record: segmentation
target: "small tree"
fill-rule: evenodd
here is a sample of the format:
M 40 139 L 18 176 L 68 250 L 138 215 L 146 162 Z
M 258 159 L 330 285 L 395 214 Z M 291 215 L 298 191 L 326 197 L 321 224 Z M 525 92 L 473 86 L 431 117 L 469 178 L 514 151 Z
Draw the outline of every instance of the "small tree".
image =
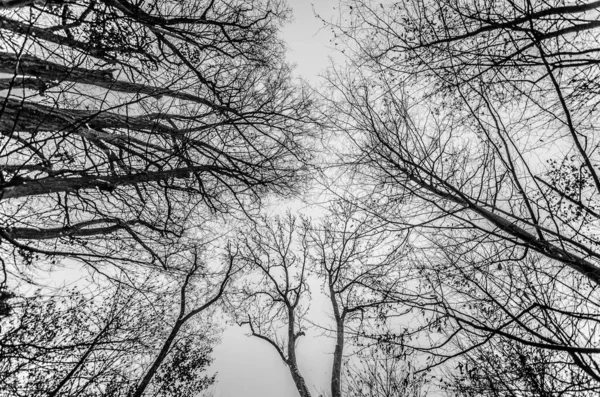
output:
M 402 286 L 403 278 L 402 259 L 404 254 L 401 234 L 383 230 L 375 217 L 360 211 L 356 204 L 340 201 L 329 207 L 328 215 L 316 225 L 311 227 L 310 242 L 312 267 L 322 284 L 324 293 L 328 296 L 333 312 L 336 343 L 333 358 L 331 385 L 331 397 L 342 397 L 342 368 L 347 327 L 353 322 L 368 320 L 372 315 L 385 316 L 386 306 L 397 303 L 393 296 L 397 288 Z
M 402 245 L 396 241 L 400 234 L 381 229 L 374 219 L 361 211 L 354 205 L 340 201 L 331 206 L 327 214 L 320 222 L 312 223 L 306 219 L 296 217 L 288 213 L 285 218 L 265 219 L 240 236 L 241 241 L 240 258 L 250 271 L 243 286 L 238 288 L 240 296 L 236 310 L 240 324 L 249 326 L 251 335 L 267 341 L 277 352 L 288 367 L 301 396 L 309 396 L 310 392 L 298 367 L 297 358 L 297 343 L 300 337 L 305 335 L 308 309 L 312 303 L 308 286 L 311 279 L 319 283 L 331 306 L 333 315 L 332 333 L 336 343 L 332 356 L 331 395 L 337 397 L 342 395 L 343 362 L 345 351 L 349 353 L 347 332 L 350 327 L 360 328 L 365 323 L 372 323 L 374 318 L 385 317 L 389 306 L 395 303 L 394 290 L 403 282 Z
M 289 370 L 295 385 L 301 397 L 310 397 L 310 391 L 298 366 L 296 349 L 299 338 L 305 335 L 304 319 L 309 301 L 309 290 L 307 281 L 309 268 L 307 230 L 300 225 L 300 220 L 289 213 L 284 217 L 271 221 L 264 218 L 249 231 L 239 238 L 240 250 L 239 259 L 249 271 L 245 282 L 239 289 L 239 299 L 236 310 L 239 325 L 248 325 L 252 336 L 265 341 L 274 348 Z

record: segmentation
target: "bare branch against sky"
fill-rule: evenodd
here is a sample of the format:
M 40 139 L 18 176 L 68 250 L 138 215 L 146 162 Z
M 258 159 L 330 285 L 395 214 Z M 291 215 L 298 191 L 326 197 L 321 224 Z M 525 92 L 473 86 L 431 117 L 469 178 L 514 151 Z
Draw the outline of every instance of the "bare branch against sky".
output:
M 600 1 L 586 0 L 253 0 L 0 0 L 0 397 L 238 397 L 411 397 L 598 396 L 600 385 Z

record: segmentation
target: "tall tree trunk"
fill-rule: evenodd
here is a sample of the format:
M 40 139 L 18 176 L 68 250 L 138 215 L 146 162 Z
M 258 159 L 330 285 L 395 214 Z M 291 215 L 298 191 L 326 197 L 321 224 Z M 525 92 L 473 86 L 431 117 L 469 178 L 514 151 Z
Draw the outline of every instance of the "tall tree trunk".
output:
M 305 381 L 298 368 L 295 348 L 296 340 L 299 335 L 295 333 L 295 323 L 294 308 L 288 306 L 288 351 L 287 364 L 296 387 L 301 397 L 311 397 L 310 393 Z
M 301 397 L 311 397 L 310 393 L 303 377 L 300 373 L 296 364 L 292 365 L 293 364 L 288 364 L 289 369 L 297 389 Z
M 75 192 L 81 189 L 95 189 L 111 191 L 118 187 L 161 181 L 167 179 L 182 179 L 189 178 L 194 174 L 205 172 L 219 172 L 219 169 L 207 165 L 203 166 L 190 167 L 160 171 L 139 173 L 127 175 L 107 176 L 79 177 L 66 178 L 52 177 L 24 181 L 18 185 L 12 186 L 7 186 L 0 189 L 0 200 L 38 195 L 44 195 L 52 193 L 67 192 Z
M 71 65 L 66 66 L 27 54 L 16 54 L 0 51 L 0 73 L 15 74 L 26 76 L 33 76 L 47 82 L 58 81 L 68 81 L 100 87 L 113 91 L 137 94 L 144 94 L 154 97 L 166 96 L 189 101 L 204 105 L 216 110 L 238 114 L 236 110 L 224 105 L 217 104 L 203 97 L 188 93 L 183 90 L 175 90 L 165 87 L 148 85 L 118 80 L 113 76 L 114 69 L 95 70 Z M 29 25 L 0 16 L 0 28 L 11 30 L 18 33 L 22 30 L 37 29 Z M 40 38 L 42 32 L 35 35 Z M 63 36 L 59 36 L 62 40 L 67 38 Z M 47 32 L 44 28 L 39 30 Z
M 158 355 L 150 368 L 147 372 L 135 391 L 131 396 L 134 397 L 141 397 L 162 363 L 166 357 L 170 350 L 171 346 L 175 339 L 181 327 L 184 323 L 186 319 L 179 318 L 176 322 L 174 326 L 169 335 L 165 341 Z
M 342 394 L 341 389 L 341 376 L 344 341 L 344 323 L 345 311 L 340 313 L 338 302 L 337 302 L 332 279 L 329 276 L 329 286 L 330 300 L 333 308 L 336 330 L 336 343 L 334 351 L 331 381 L 331 397 L 341 397 Z

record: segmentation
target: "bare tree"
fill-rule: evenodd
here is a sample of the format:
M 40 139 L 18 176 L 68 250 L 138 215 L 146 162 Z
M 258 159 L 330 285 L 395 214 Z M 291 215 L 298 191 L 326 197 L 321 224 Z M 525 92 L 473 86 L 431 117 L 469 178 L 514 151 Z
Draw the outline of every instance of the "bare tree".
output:
M 34 297 L 10 298 L 12 313 L 2 319 L 0 333 L 0 382 L 2 389 L 16 396 L 65 396 L 84 395 L 97 396 L 112 395 L 135 396 L 150 395 L 196 395 L 211 386 L 215 380 L 215 376 L 206 376 L 204 372 L 212 360 L 210 356 L 214 337 L 207 328 L 212 323 L 206 315 L 222 297 L 226 287 L 235 273 L 234 260 L 235 252 L 229 250 L 224 270 L 209 270 L 201 257 L 200 252 L 182 253 L 179 260 L 189 261 L 188 273 L 170 280 L 163 274 L 149 273 L 142 284 L 136 283 L 135 288 L 127 287 L 126 282 L 105 286 L 103 291 L 93 284 L 91 291 L 83 292 L 74 291 L 64 297 L 53 295 L 45 297 L 40 293 Z M 172 309 L 177 306 L 179 310 L 173 323 Z M 174 293 L 172 284 L 176 284 L 179 294 Z M 131 273 L 125 278 L 132 279 Z
M 598 381 L 597 290 L 600 279 L 598 242 L 598 140 L 595 125 L 597 98 L 593 95 L 598 67 L 598 2 L 525 1 L 414 1 L 384 5 L 361 1 L 344 1 L 342 18 L 334 29 L 350 58 L 346 69 L 332 69 L 329 79 L 335 101 L 330 101 L 333 126 L 351 141 L 355 150 L 340 157 L 343 164 L 353 166 L 363 186 L 357 189 L 369 199 L 363 206 L 399 229 L 413 230 L 412 244 L 420 254 L 414 258 L 423 277 L 419 291 L 399 298 L 426 314 L 433 347 L 447 360 L 469 349 L 504 338 L 524 346 L 558 354 L 566 366 L 587 377 L 587 384 Z M 446 341 L 456 338 L 466 343 L 453 351 Z
M 364 323 L 372 324 L 375 318 L 385 317 L 391 305 L 397 302 L 397 291 L 406 279 L 403 267 L 403 244 L 397 240 L 406 236 L 382 228 L 375 218 L 359 210 L 357 206 L 340 200 L 329 207 L 326 215 L 317 223 L 288 214 L 284 218 L 264 219 L 239 237 L 243 241 L 240 258 L 250 271 L 246 277 L 243 286 L 238 287 L 239 295 L 236 310 L 240 324 L 249 326 L 252 336 L 265 340 L 275 349 L 288 367 L 301 396 L 309 396 L 310 392 L 298 368 L 297 357 L 297 341 L 306 331 L 307 313 L 312 303 L 308 286 L 310 282 L 319 283 L 332 308 L 333 326 L 320 326 L 325 332 L 333 335 L 335 346 L 332 356 L 332 370 L 330 382 L 331 397 L 343 396 L 343 376 L 344 358 L 352 354 L 352 339 L 356 336 Z
M 252 272 L 246 276 L 246 282 L 240 289 L 240 297 L 237 308 L 239 325 L 248 325 L 252 336 L 265 341 L 274 349 L 288 368 L 295 385 L 301 397 L 310 397 L 310 391 L 298 366 L 296 349 L 299 338 L 305 335 L 304 316 L 306 312 L 309 296 L 309 291 L 307 282 L 309 261 L 308 253 L 307 230 L 300 225 L 301 220 L 288 213 L 285 217 L 272 220 L 263 219 L 260 223 L 254 225 L 252 231 L 240 237 L 240 253 L 239 260 Z
M 193 278 L 206 278 L 210 275 L 201 271 L 203 264 L 200 259 L 198 251 L 194 251 L 191 265 L 180 288 L 179 310 L 177 318 L 151 365 L 147 370 L 139 383 L 130 395 L 134 397 L 141 397 L 150 385 L 157 374 L 161 374 L 164 379 L 164 371 L 159 372 L 168 355 L 174 356 L 173 351 L 184 330 L 185 325 L 212 307 L 223 297 L 228 284 L 237 271 L 235 261 L 237 253 L 229 245 L 227 249 L 226 266 L 220 279 L 213 288 L 212 295 L 203 297 L 191 307 L 189 295 Z M 186 373 L 175 365 L 174 370 L 179 376 L 186 375 L 188 379 L 182 379 L 181 383 L 167 391 L 161 390 L 160 384 L 157 390 L 165 395 L 195 395 L 198 391 L 193 386 L 197 376 L 194 372 Z M 189 346 L 191 341 L 179 342 Z M 167 375 L 166 380 L 175 377 L 171 374 Z M 183 358 L 188 353 L 183 353 Z M 193 366 L 189 369 L 194 370 Z
M 346 343 L 346 329 L 352 322 L 365 321 L 378 315 L 385 316 L 386 306 L 396 303 L 394 293 L 404 281 L 402 265 L 403 251 L 402 236 L 397 233 L 383 230 L 377 218 L 361 212 L 355 204 L 340 200 L 329 207 L 327 216 L 320 222 L 311 228 L 310 241 L 313 266 L 333 309 L 336 345 L 334 350 L 331 383 L 331 397 L 341 397 L 343 393 L 342 381 L 344 350 Z
M 220 275 L 209 275 L 197 262 L 184 256 L 197 247 L 217 214 L 255 211 L 265 193 L 290 194 L 303 182 L 312 102 L 303 87 L 293 84 L 277 31 L 291 13 L 281 0 L 231 1 L 192 0 L 135 2 L 127 0 L 0 1 L 0 274 L 2 316 L 11 309 L 10 291 L 24 297 L 26 282 L 40 285 L 57 264 L 73 266 L 75 272 L 90 272 L 94 291 L 119 284 L 137 291 L 136 299 L 156 299 L 166 285 L 180 297 L 178 318 L 172 319 L 168 311 L 159 311 L 156 321 L 164 326 L 139 353 L 145 362 L 128 375 L 128 390 L 135 394 L 190 394 L 203 378 L 192 381 L 177 376 L 196 377 L 191 361 L 201 368 L 207 363 L 202 355 L 184 354 L 192 321 L 220 300 L 234 268 Z M 82 357 L 77 349 L 72 355 L 82 362 L 69 379 L 82 379 L 92 354 Z M 155 291 L 142 288 L 137 281 L 151 273 L 160 281 Z M 53 394 L 68 394 L 76 381 L 69 380 Z M 109 359 L 97 365 L 122 367 Z M 110 308 L 112 296 L 102 295 Z M 96 305 L 88 310 L 104 310 L 106 306 Z
M 492 346 L 504 343 L 521 344 L 522 348 L 545 357 L 553 357 L 553 361 L 545 361 L 549 372 L 557 371 L 576 373 L 579 380 L 564 380 L 564 388 L 570 390 L 596 388 L 600 379 L 598 369 L 598 328 L 600 319 L 597 314 L 598 303 L 597 286 L 579 274 L 567 274 L 561 265 L 543 258 L 533 256 L 517 261 L 475 261 L 471 258 L 458 262 L 452 262 L 446 255 L 446 269 L 433 277 L 433 269 L 423 271 L 430 280 L 431 296 L 436 302 L 435 309 L 436 317 L 447 329 L 447 338 L 458 342 L 459 351 L 480 350 L 488 343 Z M 440 280 L 440 273 L 445 275 L 446 280 Z
M 283 44 L 276 36 L 278 27 L 290 14 L 281 1 L 219 2 L 198 0 L 135 2 L 124 0 L 89 1 L 3 2 L 0 6 L 1 51 L 0 56 L 0 88 L 3 97 L 0 107 L 0 152 L 2 223 L 0 234 L 5 258 L 14 247 L 35 259 L 37 255 L 68 256 L 98 264 L 127 261 L 143 266 L 148 263 L 164 265 L 165 251 L 183 237 L 210 212 L 228 212 L 238 209 L 251 210 L 265 192 L 288 193 L 295 189 L 306 159 L 307 117 L 312 103 L 302 88 L 291 84 L 289 67 L 283 61 Z
M 536 251 L 581 273 L 595 282 L 600 281 L 596 251 L 597 193 L 594 127 L 590 124 L 596 107 L 584 87 L 595 85 L 590 74 L 598 66 L 590 56 L 598 50 L 594 18 L 598 2 L 565 7 L 545 2 L 427 2 L 416 1 L 391 7 L 382 13 L 367 3 L 353 2 L 348 14 L 351 24 L 340 26 L 340 31 L 357 50 L 356 61 L 365 60 L 360 69 L 338 74 L 330 79 L 345 97 L 337 106 L 341 115 L 350 116 L 345 126 L 362 153 L 361 161 L 384 187 L 385 194 L 411 194 L 431 209 L 430 224 L 441 227 L 440 216 L 451 226 L 469 227 L 475 236 L 500 237 L 523 249 L 514 251 L 517 258 L 526 250 Z M 365 30 L 354 28 L 362 23 L 371 27 Z M 379 39 L 367 41 L 370 34 Z

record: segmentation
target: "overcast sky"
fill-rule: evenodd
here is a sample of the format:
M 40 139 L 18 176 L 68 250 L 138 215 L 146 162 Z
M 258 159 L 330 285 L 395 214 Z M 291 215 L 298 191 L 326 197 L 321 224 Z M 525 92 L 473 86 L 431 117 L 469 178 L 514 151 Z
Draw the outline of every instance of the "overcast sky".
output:
M 315 12 L 322 18 L 328 21 L 337 17 L 339 0 L 320 0 L 315 2 L 311 0 L 288 0 L 288 4 L 292 7 L 294 15 L 294 21 L 286 26 L 281 33 L 289 48 L 287 55 L 288 60 L 296 65 L 297 74 L 314 82 L 320 72 L 328 66 L 330 56 L 337 56 L 331 45 L 332 34 L 326 29 L 322 29 L 323 23 L 315 17 Z
M 248 329 L 235 326 L 227 327 L 222 337 L 221 343 L 215 347 L 214 354 L 215 360 L 210 369 L 218 372 L 218 384 L 215 389 L 215 397 L 285 397 L 298 395 L 288 370 L 271 346 L 263 341 L 247 336 Z M 327 20 L 334 18 L 337 13 L 338 0 L 320 0 L 314 3 L 310 0 L 287 0 L 294 12 L 294 21 L 286 26 L 281 33 L 288 44 L 288 60 L 296 65 L 296 74 L 314 83 L 318 81 L 318 75 L 329 65 L 329 56 L 336 56 L 330 46 L 331 35 L 314 15 L 314 11 Z M 323 336 L 316 330 L 310 330 L 298 343 L 298 355 L 299 365 L 313 396 L 327 395 L 329 386 L 328 382 L 334 345 L 333 340 Z M 324 325 L 328 322 L 330 310 L 323 296 L 318 293 L 319 286 L 312 286 L 313 303 L 309 317 Z

